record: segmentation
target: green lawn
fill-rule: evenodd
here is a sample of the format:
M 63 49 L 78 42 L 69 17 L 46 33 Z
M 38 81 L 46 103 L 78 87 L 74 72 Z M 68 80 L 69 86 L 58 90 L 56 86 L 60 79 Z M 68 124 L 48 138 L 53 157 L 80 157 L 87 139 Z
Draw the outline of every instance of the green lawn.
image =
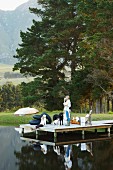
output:
M 24 124 L 29 123 L 29 121 L 33 119 L 33 115 L 19 116 L 15 116 L 13 112 L 1 112 L 0 115 L 0 125 L 18 126 L 20 124 Z M 113 114 L 92 114 L 92 120 L 113 120 Z M 75 116 L 81 117 L 87 115 L 85 114 L 71 113 L 71 117 L 74 117 L 72 116 L 77 117 Z M 56 114 L 60 113 L 60 111 L 48 112 L 46 110 L 46 114 L 47 112 L 52 118 L 54 114 Z M 41 112 L 42 113 L 37 113 L 39 114 L 43 113 Z
M 1 112 L 0 115 L 0 125 L 15 125 L 13 126 L 17 125 L 18 127 L 19 124 L 28 123 L 30 119 L 31 120 L 32 119 L 32 115 L 28 116 L 27 115 L 25 116 L 15 116 L 14 113 L 9 112 L 5 113 L 6 112 Z

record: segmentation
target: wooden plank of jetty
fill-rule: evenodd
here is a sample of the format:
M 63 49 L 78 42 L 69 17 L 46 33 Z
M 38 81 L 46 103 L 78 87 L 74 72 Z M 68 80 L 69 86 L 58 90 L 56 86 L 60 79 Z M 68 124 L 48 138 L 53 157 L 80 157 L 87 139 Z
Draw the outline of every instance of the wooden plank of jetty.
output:
M 113 121 L 92 121 L 92 124 L 91 125 L 87 124 L 83 126 L 83 125 L 74 124 L 70 124 L 70 126 L 63 125 L 59 125 L 47 124 L 42 127 L 40 127 L 36 129 L 36 126 L 35 125 L 31 125 L 27 124 L 20 125 L 20 128 L 22 128 L 22 134 L 24 134 L 26 130 L 33 132 L 37 133 L 36 134 L 36 139 L 38 139 L 39 133 L 43 131 L 47 132 L 51 132 L 54 133 L 54 141 L 58 140 L 57 139 L 57 133 L 70 132 L 81 131 L 82 133 L 82 137 L 84 140 L 85 131 L 94 130 L 95 130 L 96 134 L 97 132 L 97 130 L 100 129 L 104 129 L 108 132 L 108 136 L 110 136 L 110 129 L 112 126 Z
M 109 124 L 95 124 L 82 126 L 80 125 L 70 124 L 70 126 L 60 125 L 62 126 L 58 125 L 51 125 L 48 124 L 42 127 L 40 127 L 36 130 L 40 131 L 55 132 L 67 132 L 72 131 L 70 132 L 75 131 L 89 130 L 96 129 L 104 129 L 109 128 L 112 126 Z

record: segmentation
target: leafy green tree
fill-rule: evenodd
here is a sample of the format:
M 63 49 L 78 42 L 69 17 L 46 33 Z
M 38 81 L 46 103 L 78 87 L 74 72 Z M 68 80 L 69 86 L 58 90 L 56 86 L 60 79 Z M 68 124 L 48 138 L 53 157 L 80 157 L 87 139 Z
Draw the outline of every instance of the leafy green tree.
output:
M 73 107 L 83 105 L 86 100 L 89 100 L 89 103 L 94 100 L 101 98 L 106 92 L 112 91 L 113 87 L 113 80 L 112 82 L 113 74 L 113 49 L 112 45 L 113 41 L 113 30 L 112 32 L 113 24 L 113 12 L 112 8 L 113 6 L 113 2 L 109 0 L 90 0 L 92 1 L 86 0 L 55 0 L 40 0 L 37 2 L 41 5 L 41 9 L 34 8 L 29 10 L 38 16 L 42 19 L 39 21 L 33 21 L 33 25 L 25 32 L 21 32 L 20 34 L 22 41 L 17 50 L 17 55 L 14 57 L 18 59 L 18 62 L 14 65 L 14 70 L 20 70 L 21 73 L 25 75 L 31 75 L 35 77 L 35 81 L 28 84 L 24 84 L 24 98 L 25 104 L 32 104 L 38 101 L 43 101 L 47 109 L 62 109 L 62 104 L 64 95 L 69 93 L 73 102 Z M 66 67 L 70 68 L 70 72 L 67 80 L 67 76 Z
M 43 93 L 43 98 L 46 104 L 46 108 L 51 109 L 61 109 L 63 100 L 62 98 L 65 94 L 70 93 L 68 85 L 66 81 L 66 74 L 64 74 L 65 67 L 67 66 L 71 68 L 70 77 L 72 79 L 74 73 L 79 64 L 79 58 L 76 54 L 78 48 L 78 42 L 80 38 L 80 31 L 85 26 L 81 23 L 81 19 L 77 16 L 77 12 L 76 7 L 78 2 L 74 0 L 65 1 L 67 0 L 59 0 L 55 1 L 51 0 L 39 0 L 39 4 L 43 7 L 40 9 L 31 9 L 31 12 L 35 13 L 36 15 L 41 17 L 41 21 L 33 21 L 33 25 L 28 30 L 26 33 L 21 32 L 22 43 L 19 46 L 21 47 L 17 49 L 17 55 L 15 56 L 18 60 L 14 67 L 14 71 L 20 69 L 21 74 L 29 74 L 38 78 L 35 79 L 36 85 L 38 79 L 38 84 L 37 88 L 40 94 Z
M 7 83 L 2 86 L 1 85 L 0 92 L 1 92 L 0 99 L 1 100 L 0 105 L 0 111 L 3 111 L 8 109 L 9 110 L 20 107 L 22 107 L 23 102 L 22 99 L 21 89 L 20 85 L 16 86 L 15 87 L 12 83 L 8 82 Z
M 89 83 L 90 85 L 90 90 L 88 91 L 91 91 L 90 96 L 93 100 L 97 100 L 102 98 L 104 96 L 108 97 L 108 99 L 109 99 L 113 90 L 113 80 L 112 82 L 113 76 L 113 49 L 112 45 L 113 39 L 113 30 L 112 32 L 113 25 L 113 21 L 112 23 L 113 17 L 113 10 L 112 12 L 113 3 L 112 1 L 106 0 L 103 1 L 95 0 L 88 1 L 80 0 L 78 6 L 77 10 L 79 17 L 80 15 L 86 28 L 83 33 L 81 33 L 82 37 L 81 41 L 79 43 L 80 51 L 79 49 L 78 53 L 81 59 L 83 67 L 82 66 L 83 70 L 87 70 L 88 71 L 85 77 L 84 78 L 88 85 Z
M 81 14 L 84 21 L 85 26 L 86 24 L 86 29 L 84 33 L 83 34 L 84 39 L 80 42 L 81 52 L 82 56 L 84 56 L 84 66 L 85 68 L 89 68 L 90 72 L 89 76 L 88 74 L 88 79 L 90 79 L 95 86 L 101 88 L 104 92 L 108 90 L 109 91 L 113 83 L 112 81 L 113 75 L 113 49 L 112 45 L 113 41 L 113 30 L 112 32 L 113 25 L 113 21 L 112 23 L 113 17 L 113 12 L 112 8 L 113 6 L 113 2 L 108 0 L 100 1 L 99 0 L 85 1 L 81 0 L 79 4 L 79 8 L 78 12 L 80 16 Z

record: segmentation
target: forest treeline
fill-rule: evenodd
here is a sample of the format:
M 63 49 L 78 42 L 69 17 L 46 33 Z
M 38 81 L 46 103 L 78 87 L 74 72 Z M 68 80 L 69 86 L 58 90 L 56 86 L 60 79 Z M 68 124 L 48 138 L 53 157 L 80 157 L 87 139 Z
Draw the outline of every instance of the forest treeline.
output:
M 7 83 L 1 86 L 0 87 L 0 111 L 4 111 L 8 110 L 9 111 L 14 109 L 15 110 L 22 107 L 23 106 L 22 93 L 21 86 L 19 85 L 16 86 L 11 83 L 12 82 L 7 82 Z
M 113 111 L 113 9 L 113 1 L 107 0 L 69 0 L 38 0 L 40 7 L 40 9 L 34 8 L 30 8 L 30 12 L 41 18 L 40 21 L 34 20 L 32 26 L 25 32 L 20 31 L 20 35 L 22 42 L 16 50 L 17 54 L 13 57 L 19 61 L 14 66 L 14 70 L 20 70 L 20 74 L 34 76 L 35 80 L 27 84 L 23 83 L 21 86 L 24 105 L 30 105 L 42 103 L 45 108 L 49 110 L 62 109 L 63 97 L 69 93 L 72 103 L 72 109 L 79 112 L 86 112 L 92 108 L 93 112 L 100 113 L 106 112 L 110 110 Z
M 44 100 L 38 98 L 40 97 L 36 94 L 38 93 L 35 94 L 35 86 L 32 85 L 32 81 L 31 83 L 30 81 L 31 87 L 29 86 L 27 90 L 26 87 L 26 83 L 22 83 L 21 85 L 15 85 L 11 82 L 7 82 L 7 83 L 1 86 L 0 87 L 0 112 L 5 111 L 14 111 L 20 108 L 25 107 L 35 107 L 39 109 L 40 110 L 42 110 L 47 107 L 46 106 L 44 102 Z M 93 105 L 93 112 L 96 113 L 108 113 L 106 112 L 112 113 L 113 111 L 113 105 L 112 100 L 109 100 L 109 98 L 104 97 L 99 99 L 101 100 L 99 101 L 95 101 L 95 108 Z M 82 104 L 79 109 L 77 105 L 77 107 L 72 107 L 72 111 L 81 113 L 88 112 L 90 108 L 89 109 L 89 105 L 88 101 L 85 101 L 84 106 L 84 108 Z M 62 99 L 62 103 L 60 103 L 62 108 L 57 108 L 63 110 L 63 97 Z M 28 95 L 28 90 L 29 88 L 29 93 L 33 94 L 35 95 Z M 35 82 L 34 85 L 36 85 Z M 100 104 L 101 102 L 101 106 Z

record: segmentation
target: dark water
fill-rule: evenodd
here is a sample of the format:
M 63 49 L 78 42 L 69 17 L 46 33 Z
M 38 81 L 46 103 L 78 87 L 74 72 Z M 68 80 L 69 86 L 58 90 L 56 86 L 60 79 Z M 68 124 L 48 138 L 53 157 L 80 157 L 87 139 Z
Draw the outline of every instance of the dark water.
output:
M 20 139 L 20 136 L 16 130 L 12 127 L 0 127 L 0 170 L 113 170 L 113 140 L 96 141 L 92 142 L 85 143 L 81 143 L 70 145 L 63 145 L 55 147 L 47 145 L 39 145 L 39 143 L 36 143 L 24 141 Z

